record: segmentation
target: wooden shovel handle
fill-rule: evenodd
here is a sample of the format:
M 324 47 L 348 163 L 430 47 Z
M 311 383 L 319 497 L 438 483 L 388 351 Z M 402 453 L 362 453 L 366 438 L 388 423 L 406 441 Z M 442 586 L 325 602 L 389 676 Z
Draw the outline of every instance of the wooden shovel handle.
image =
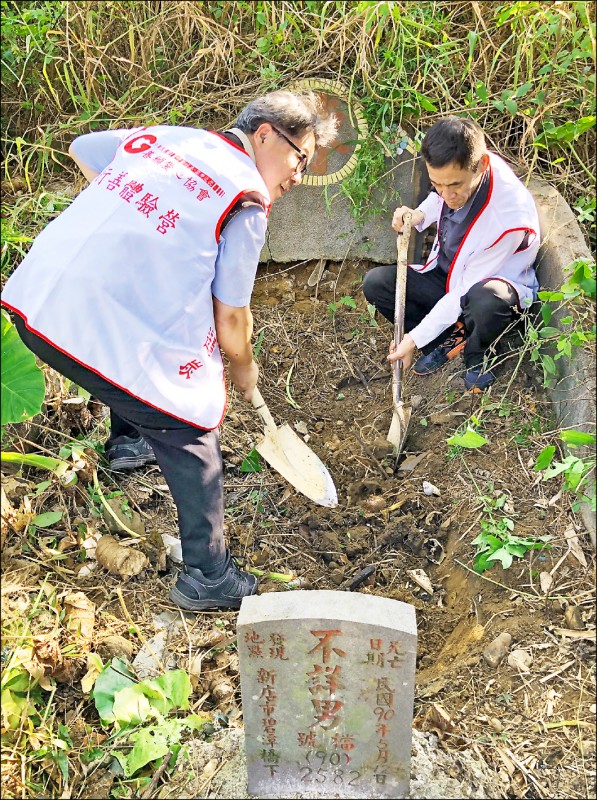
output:
M 276 425 L 274 420 L 260 392 L 256 386 L 250 401 L 265 425 L 266 430 L 275 431 L 276 429 Z
M 403 338 L 404 334 L 405 301 L 406 289 L 408 251 L 411 229 L 412 215 L 409 211 L 403 215 L 403 227 L 402 234 L 397 237 L 397 265 L 395 299 L 394 346 L 397 348 Z M 397 360 L 394 364 L 394 399 L 396 403 L 401 402 L 402 364 Z

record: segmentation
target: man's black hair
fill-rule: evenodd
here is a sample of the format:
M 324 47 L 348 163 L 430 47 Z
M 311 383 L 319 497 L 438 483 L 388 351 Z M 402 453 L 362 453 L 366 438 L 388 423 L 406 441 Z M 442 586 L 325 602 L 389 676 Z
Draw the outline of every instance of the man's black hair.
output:
M 433 168 L 440 168 L 451 164 L 455 164 L 462 169 L 470 169 L 475 172 L 486 149 L 485 137 L 480 127 L 471 120 L 453 116 L 448 116 L 433 124 L 424 137 L 421 147 L 421 153 L 427 165 Z

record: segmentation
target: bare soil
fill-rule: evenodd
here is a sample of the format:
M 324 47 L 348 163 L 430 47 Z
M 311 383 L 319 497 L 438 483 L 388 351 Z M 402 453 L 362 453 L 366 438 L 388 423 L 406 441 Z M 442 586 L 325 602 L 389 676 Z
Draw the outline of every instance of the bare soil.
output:
M 326 464 L 336 484 L 340 504 L 334 510 L 317 506 L 296 492 L 265 464 L 260 472 L 242 473 L 239 467 L 261 435 L 260 421 L 233 389 L 221 434 L 225 465 L 227 535 L 232 551 L 253 568 L 295 576 L 301 588 L 359 591 L 412 603 L 417 610 L 418 644 L 415 727 L 436 732 L 445 751 L 472 750 L 495 770 L 505 797 L 595 798 L 595 562 L 587 537 L 555 481 L 544 482 L 532 466 L 554 429 L 550 406 L 531 365 L 519 359 L 517 332 L 507 337 L 496 383 L 485 396 L 465 392 L 459 358 L 431 377 L 408 376 L 404 395 L 414 403 L 409 435 L 397 464 L 385 439 L 392 415 L 390 372 L 385 358 L 393 329 L 384 320 L 375 326 L 359 289 L 368 263 L 329 264 L 316 287 L 307 284 L 315 262 L 260 268 L 254 295 L 255 332 L 259 344 L 260 388 L 276 421 L 294 426 Z M 82 579 L 76 557 L 58 562 L 42 549 L 23 555 L 19 535 L 11 534 L 6 543 L 2 564 L 12 583 L 33 585 L 43 576 L 64 590 L 83 590 L 97 605 L 95 648 L 112 633 L 122 634 L 138 650 L 142 641 L 131 632 L 131 621 L 146 640 L 155 633 L 153 616 L 172 607 L 166 597 L 177 571 L 169 561 L 164 572 L 151 567 L 125 583 L 99 569 Z M 203 669 L 193 698 L 194 710 L 210 711 L 223 724 L 239 726 L 241 715 L 237 662 L 233 650 L 214 651 L 218 631 L 233 638 L 236 613 L 186 615 L 184 635 L 170 644 L 180 666 L 187 669 L 194 652 L 204 649 Z M 480 576 L 472 570 L 475 548 L 472 544 L 485 514 L 481 497 L 496 498 L 507 495 L 502 511 L 515 521 L 516 536 L 552 535 L 551 548 L 532 551 L 505 570 L 498 564 Z M 116 480 L 149 531 L 176 534 L 175 508 L 158 468 L 150 468 L 124 477 L 100 471 L 101 481 Z M 48 449 L 57 429 L 74 435 L 86 426 L 86 435 L 100 424 L 94 416 L 65 418 L 67 405 L 51 403 L 41 441 Z M 526 672 L 506 662 L 491 668 L 482 655 L 485 647 L 504 630 L 512 634 L 512 650 L 525 650 L 532 659 Z M 57 694 L 65 721 L 74 730 L 81 721 L 94 721 L 90 705 L 75 682 L 60 685 Z M 77 524 L 99 527 L 81 489 L 61 495 L 57 505 L 68 510 L 63 537 L 77 532 Z M 445 441 L 474 415 L 489 443 L 476 450 L 454 450 Z M 218 700 L 210 689 L 214 671 L 227 678 L 233 690 Z M 408 573 L 423 569 L 432 584 L 432 593 L 419 586 Z M 263 579 L 259 591 L 287 591 L 286 583 Z M 70 796 L 85 796 L 86 778 L 82 770 Z M 546 593 L 540 586 L 540 573 L 550 573 L 553 582 Z M 425 495 L 422 481 L 433 483 L 440 495 Z M 355 308 L 340 299 L 352 296 Z

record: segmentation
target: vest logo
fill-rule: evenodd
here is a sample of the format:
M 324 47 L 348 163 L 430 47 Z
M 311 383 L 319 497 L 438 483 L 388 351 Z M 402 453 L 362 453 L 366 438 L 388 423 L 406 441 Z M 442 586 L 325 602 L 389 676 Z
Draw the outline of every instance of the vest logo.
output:
M 136 137 L 123 146 L 124 151 L 131 154 L 135 154 L 143 152 L 149 149 L 157 140 L 157 136 L 150 134 L 143 134 L 143 135 Z

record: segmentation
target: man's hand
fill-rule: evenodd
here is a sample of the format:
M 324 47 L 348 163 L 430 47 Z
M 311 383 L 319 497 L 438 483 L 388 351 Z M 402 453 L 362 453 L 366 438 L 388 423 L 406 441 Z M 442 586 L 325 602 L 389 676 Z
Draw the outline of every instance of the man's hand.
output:
M 393 230 L 399 233 L 402 232 L 403 226 L 403 218 L 405 213 L 411 213 L 411 223 L 413 227 L 424 221 L 425 216 L 421 210 L 413 210 L 406 206 L 401 206 L 395 210 L 392 221 L 392 226 Z
M 392 340 L 387 360 L 392 364 L 397 361 L 401 361 L 403 369 L 407 369 L 411 366 L 416 348 L 416 344 L 408 333 L 406 333 L 396 349 Z
M 229 363 L 229 375 L 231 380 L 237 389 L 242 393 L 245 400 L 250 401 L 259 378 L 259 371 L 258 366 L 254 360 L 245 366 L 240 366 Z

